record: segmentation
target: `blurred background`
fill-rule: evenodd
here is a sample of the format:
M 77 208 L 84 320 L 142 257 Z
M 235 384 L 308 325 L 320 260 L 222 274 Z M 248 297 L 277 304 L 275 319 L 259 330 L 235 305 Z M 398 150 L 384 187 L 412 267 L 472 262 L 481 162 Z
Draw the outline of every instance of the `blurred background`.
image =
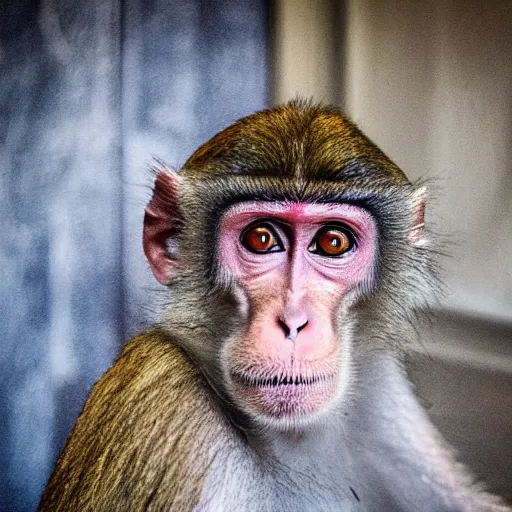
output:
M 273 0 L 2 0 L 0 30 L 0 312 L 0 511 L 33 511 L 53 465 L 93 383 L 111 363 L 128 337 L 146 327 L 158 312 L 159 286 L 150 274 L 141 249 L 142 213 L 150 195 L 151 175 L 147 170 L 155 156 L 178 169 L 198 145 L 242 115 L 301 95 L 341 106 L 413 180 L 431 176 L 428 221 L 450 242 L 444 263 L 447 294 L 432 325 L 424 325 L 422 343 L 414 346 L 407 364 L 419 395 L 436 424 L 479 478 L 486 480 L 491 489 L 512 499 L 512 3 L 508 0 Z

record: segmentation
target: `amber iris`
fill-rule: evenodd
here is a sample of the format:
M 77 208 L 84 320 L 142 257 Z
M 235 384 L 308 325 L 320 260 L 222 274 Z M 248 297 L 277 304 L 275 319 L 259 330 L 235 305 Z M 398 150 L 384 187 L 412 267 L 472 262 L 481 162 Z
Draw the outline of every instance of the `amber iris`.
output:
M 338 256 L 344 253 L 351 248 L 352 242 L 348 234 L 339 230 L 329 230 L 320 234 L 318 238 L 317 243 L 322 252 L 330 256 Z
M 272 232 L 268 227 L 262 226 L 257 226 L 247 231 L 243 239 L 244 245 L 249 249 L 255 252 L 267 252 L 278 246 L 278 243 Z

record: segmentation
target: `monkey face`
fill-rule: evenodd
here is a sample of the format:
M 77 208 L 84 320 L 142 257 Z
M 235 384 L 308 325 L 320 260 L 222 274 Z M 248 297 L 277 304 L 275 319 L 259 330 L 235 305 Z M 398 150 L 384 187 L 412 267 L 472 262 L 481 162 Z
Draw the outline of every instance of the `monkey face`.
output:
M 414 318 L 415 310 L 428 302 L 434 286 L 423 224 L 424 189 L 413 186 L 399 169 L 350 122 L 338 112 L 299 103 L 251 115 L 220 132 L 191 156 L 179 173 L 165 167 L 158 170 L 153 195 L 145 213 L 143 244 L 150 266 L 158 280 L 169 287 L 170 305 L 163 314 L 161 325 L 194 360 L 220 396 L 227 393 L 235 404 L 255 420 L 279 427 L 315 419 L 346 398 L 350 371 L 367 342 L 373 340 L 372 348 L 402 344 L 396 326 Z M 351 337 L 358 340 L 351 365 Z
M 243 410 L 260 420 L 287 424 L 296 420 L 309 420 L 329 408 L 334 399 L 345 391 L 350 365 L 350 329 L 344 323 L 344 314 L 360 294 L 360 290 L 373 281 L 376 246 L 376 225 L 372 217 L 362 208 L 345 204 L 315 204 L 284 202 L 243 202 L 230 208 L 223 217 L 220 228 L 218 250 L 221 275 L 232 280 L 243 296 L 245 315 L 242 331 L 227 343 L 223 352 L 224 370 L 230 392 Z

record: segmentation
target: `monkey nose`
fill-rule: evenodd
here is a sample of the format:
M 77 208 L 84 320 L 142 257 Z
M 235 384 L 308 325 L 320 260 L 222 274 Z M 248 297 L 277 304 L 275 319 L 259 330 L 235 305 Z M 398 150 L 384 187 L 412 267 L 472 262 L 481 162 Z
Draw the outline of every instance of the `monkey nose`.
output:
M 299 332 L 305 328 L 308 324 L 308 320 L 295 322 L 286 321 L 282 319 L 279 319 L 278 322 L 279 325 L 284 332 L 286 338 L 292 340 L 290 341 L 295 341 Z

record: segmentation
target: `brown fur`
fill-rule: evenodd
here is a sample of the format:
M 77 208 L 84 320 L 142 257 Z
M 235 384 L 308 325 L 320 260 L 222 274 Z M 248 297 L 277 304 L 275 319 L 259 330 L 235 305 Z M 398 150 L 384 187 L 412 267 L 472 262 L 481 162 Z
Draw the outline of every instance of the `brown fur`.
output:
M 188 178 L 210 178 L 231 175 L 257 175 L 318 180 L 343 179 L 350 164 L 355 162 L 372 164 L 371 174 L 374 179 L 377 168 L 388 181 L 405 184 L 409 182 L 403 172 L 346 117 L 336 110 L 301 100 L 296 100 L 285 105 L 255 113 L 236 122 L 216 135 L 196 150 L 184 165 L 181 173 Z
M 200 499 L 204 475 L 215 454 L 214 447 L 221 437 L 226 438 L 227 429 L 204 387 L 203 379 L 184 354 L 161 331 L 152 331 L 131 339 L 116 362 L 94 387 L 54 471 L 40 504 L 39 511 L 81 511 L 191 510 Z

